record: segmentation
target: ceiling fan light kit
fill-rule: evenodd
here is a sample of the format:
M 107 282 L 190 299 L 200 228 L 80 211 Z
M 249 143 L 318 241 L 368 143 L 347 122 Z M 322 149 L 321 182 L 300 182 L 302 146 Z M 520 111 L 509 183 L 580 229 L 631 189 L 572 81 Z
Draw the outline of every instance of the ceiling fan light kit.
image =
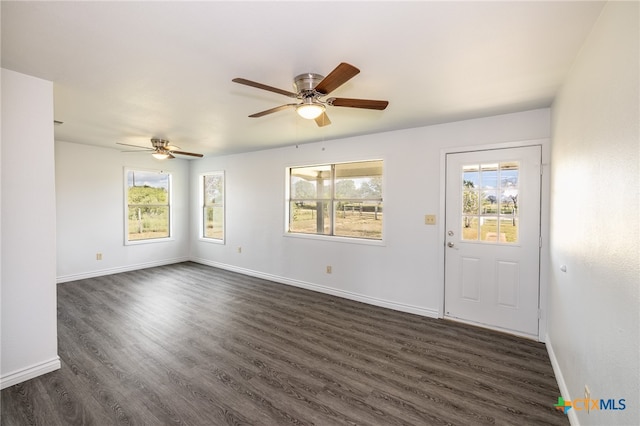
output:
M 163 160 L 169 158 L 169 154 L 168 153 L 157 151 L 159 152 L 153 152 L 152 155 L 155 158 L 159 160 Z
M 313 99 L 308 99 L 301 104 L 296 107 L 296 111 L 302 118 L 309 119 L 315 119 L 321 115 L 325 111 L 325 107 L 323 104 L 314 102 Z
M 363 99 L 339 98 L 330 98 L 326 100 L 320 99 L 345 83 L 361 71 L 352 65 L 342 62 L 325 77 L 319 74 L 309 73 L 301 74 L 295 77 L 293 85 L 297 93 L 295 93 L 273 87 L 242 78 L 233 78 L 233 82 L 276 93 L 293 98 L 301 100 L 301 103 L 286 104 L 250 115 L 251 118 L 257 118 L 295 106 L 296 111 L 302 118 L 314 120 L 319 127 L 331 124 L 326 112 L 326 105 L 340 107 L 361 108 L 365 109 L 384 110 L 388 105 L 388 101 Z

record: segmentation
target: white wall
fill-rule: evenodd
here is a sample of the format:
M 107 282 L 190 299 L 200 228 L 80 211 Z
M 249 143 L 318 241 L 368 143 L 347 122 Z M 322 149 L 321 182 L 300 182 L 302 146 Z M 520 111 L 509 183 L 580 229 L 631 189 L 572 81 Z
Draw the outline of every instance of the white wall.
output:
M 56 257 L 54 163 L 53 134 L 53 86 L 50 82 L 2 69 L 1 80 L 2 94 L 1 199 L 2 212 L 1 221 L 1 344 L 0 387 L 4 388 L 61 367 L 57 354 L 56 301 Z
M 586 42 L 553 106 L 552 180 L 550 310 L 547 343 L 565 399 L 583 398 L 585 384 L 590 387 L 592 399 L 626 398 L 626 409 L 622 411 L 569 411 L 571 423 L 587 425 L 640 425 L 639 372 L 640 305 L 639 228 L 639 94 L 639 11 L 637 2 L 611 2 L 606 5 L 600 18 Z M 567 265 L 566 274 L 560 271 L 561 265 Z
M 57 280 L 61 282 L 189 260 L 189 165 L 187 160 L 177 159 L 161 161 L 155 159 L 148 153 L 123 153 L 119 150 L 55 141 L 55 160 L 56 170 L 55 181 L 57 196 Z M 124 245 L 124 167 L 138 168 L 145 170 L 163 170 L 172 173 L 172 206 L 173 238 L 167 241 L 130 245 Z M 96 253 L 102 253 L 102 260 L 96 260 Z
M 443 228 L 424 225 L 424 214 L 438 214 L 438 221 L 442 224 L 441 171 L 441 152 L 454 147 L 476 146 L 528 140 L 542 141 L 548 154 L 547 142 L 550 135 L 550 110 L 542 109 L 526 112 L 426 127 L 302 145 L 243 154 L 208 158 L 192 163 L 191 176 L 192 200 L 198 201 L 197 175 L 204 172 L 222 170 L 226 171 L 226 245 L 212 244 L 193 238 L 191 244 L 191 256 L 195 261 L 396 309 L 434 317 L 441 314 L 443 283 L 442 272 Z M 384 159 L 384 243 L 378 245 L 349 243 L 284 235 L 285 223 L 285 167 L 290 166 L 372 159 Z M 199 209 L 192 209 L 192 235 L 197 233 Z M 333 274 L 325 274 L 326 265 L 332 265 Z

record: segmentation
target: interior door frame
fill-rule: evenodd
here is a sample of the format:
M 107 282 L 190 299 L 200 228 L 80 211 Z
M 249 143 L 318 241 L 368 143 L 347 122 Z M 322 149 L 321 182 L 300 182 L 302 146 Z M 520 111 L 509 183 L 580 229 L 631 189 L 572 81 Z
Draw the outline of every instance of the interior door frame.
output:
M 547 312 L 548 288 L 550 272 L 549 244 L 550 226 L 550 176 L 549 172 L 550 156 L 550 146 L 551 140 L 547 138 L 507 142 L 440 148 L 440 190 L 438 230 L 438 241 L 442 248 L 438 251 L 439 279 L 440 284 L 439 291 L 438 318 L 443 319 L 445 311 L 445 267 L 446 235 L 445 223 L 446 215 L 446 177 L 447 155 L 451 154 L 499 149 L 516 148 L 530 146 L 540 146 L 542 154 L 542 171 L 540 191 L 540 229 L 541 237 L 539 283 L 539 308 L 538 331 L 538 341 L 545 342 L 547 334 Z

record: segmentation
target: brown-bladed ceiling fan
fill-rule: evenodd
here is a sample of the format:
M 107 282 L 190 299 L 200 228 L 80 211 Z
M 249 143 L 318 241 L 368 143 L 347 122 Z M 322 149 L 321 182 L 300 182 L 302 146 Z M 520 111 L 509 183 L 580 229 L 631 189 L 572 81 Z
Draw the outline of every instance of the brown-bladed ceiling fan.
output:
M 152 151 L 152 156 L 157 159 L 161 160 L 166 159 L 171 159 L 175 158 L 174 154 L 197 157 L 203 157 L 203 154 L 180 151 L 179 147 L 172 145 L 170 145 L 169 140 L 157 138 L 152 138 L 151 141 L 152 146 L 151 148 L 117 142 L 117 144 L 125 146 L 140 148 L 135 151 L 122 151 L 125 152 L 137 152 Z
M 307 119 L 314 119 L 317 125 L 321 127 L 332 123 L 325 112 L 326 105 L 344 107 L 383 110 L 387 107 L 389 101 L 332 97 L 325 100 L 321 99 L 345 83 L 361 71 L 352 65 L 342 62 L 325 77 L 318 74 L 308 73 L 299 75 L 294 78 L 295 93 L 248 80 L 243 78 L 233 78 L 233 82 L 281 94 L 292 98 L 301 100 L 303 102 L 286 104 L 250 115 L 249 117 L 255 118 L 260 117 L 289 108 L 294 107 L 299 115 Z

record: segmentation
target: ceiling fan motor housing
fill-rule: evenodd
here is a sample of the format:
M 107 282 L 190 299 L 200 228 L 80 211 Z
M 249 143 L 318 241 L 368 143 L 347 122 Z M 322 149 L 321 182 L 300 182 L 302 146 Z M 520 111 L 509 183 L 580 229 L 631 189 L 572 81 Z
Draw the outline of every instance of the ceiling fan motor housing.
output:
M 157 138 L 152 138 L 151 141 L 153 147 L 157 149 L 160 148 L 165 148 L 168 146 L 169 142 L 168 140 Z
M 300 94 L 305 98 L 307 93 L 311 94 L 314 90 L 317 85 L 324 79 L 324 76 L 318 74 L 312 73 L 304 73 L 306 74 L 301 74 L 295 77 L 294 81 L 294 85 L 296 92 Z

